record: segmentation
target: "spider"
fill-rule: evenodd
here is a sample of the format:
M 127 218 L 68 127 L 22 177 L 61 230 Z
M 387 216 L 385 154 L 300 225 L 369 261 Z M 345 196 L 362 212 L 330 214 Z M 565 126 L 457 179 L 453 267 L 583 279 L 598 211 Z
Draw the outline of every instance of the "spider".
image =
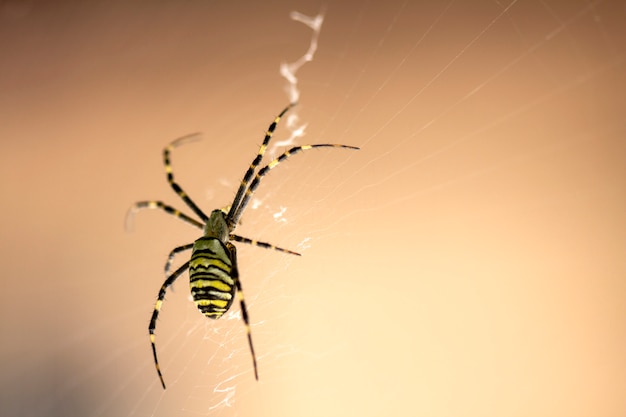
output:
M 322 147 L 331 147 L 358 150 L 358 147 L 338 144 L 320 144 L 297 146 L 288 150 L 259 170 L 255 170 L 260 163 L 280 119 L 295 103 L 291 103 L 276 117 L 269 127 L 256 156 L 250 165 L 243 178 L 231 205 L 224 209 L 216 209 L 208 216 L 198 207 L 175 180 L 170 161 L 170 152 L 175 148 L 198 138 L 197 134 L 186 136 L 176 139 L 163 149 L 163 157 L 167 180 L 174 191 L 201 220 L 201 222 L 160 201 L 141 201 L 134 204 L 129 211 L 129 216 L 141 209 L 159 209 L 203 230 L 203 235 L 194 242 L 176 247 L 170 252 L 165 265 L 166 279 L 160 289 L 148 327 L 151 346 L 157 373 L 164 390 L 166 387 L 158 361 L 155 340 L 156 324 L 167 290 L 185 271 L 189 270 L 190 288 L 195 304 L 202 314 L 211 319 L 219 319 L 228 311 L 232 304 L 236 293 L 238 298 L 252 358 L 255 379 L 258 380 L 257 362 L 253 346 L 248 315 L 239 274 L 236 249 L 232 241 L 249 244 L 290 254 L 300 256 L 299 253 L 264 242 L 251 239 L 234 234 L 235 229 L 246 207 L 263 178 L 268 172 L 293 155 L 302 151 Z M 191 249 L 191 259 L 169 274 L 172 261 L 177 254 Z

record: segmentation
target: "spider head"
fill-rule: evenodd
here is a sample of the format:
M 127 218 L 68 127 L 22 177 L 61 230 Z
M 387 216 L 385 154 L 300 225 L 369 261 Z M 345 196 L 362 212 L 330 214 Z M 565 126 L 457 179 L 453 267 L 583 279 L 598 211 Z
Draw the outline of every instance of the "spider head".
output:
M 224 211 L 217 209 L 212 211 L 210 216 L 204 227 L 204 234 L 207 236 L 214 237 L 225 243 L 228 239 L 230 231 L 226 221 Z

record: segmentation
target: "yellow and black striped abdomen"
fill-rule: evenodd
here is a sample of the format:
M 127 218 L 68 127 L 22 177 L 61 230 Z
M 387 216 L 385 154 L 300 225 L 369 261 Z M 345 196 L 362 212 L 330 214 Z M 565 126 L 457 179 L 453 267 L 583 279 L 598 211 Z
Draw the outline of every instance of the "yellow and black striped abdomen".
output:
M 233 301 L 236 289 L 234 280 L 231 276 L 232 266 L 228 250 L 223 242 L 214 237 L 204 236 L 194 242 L 193 250 L 189 267 L 190 284 L 191 292 L 196 305 L 201 312 L 209 318 L 218 319 L 229 309 Z

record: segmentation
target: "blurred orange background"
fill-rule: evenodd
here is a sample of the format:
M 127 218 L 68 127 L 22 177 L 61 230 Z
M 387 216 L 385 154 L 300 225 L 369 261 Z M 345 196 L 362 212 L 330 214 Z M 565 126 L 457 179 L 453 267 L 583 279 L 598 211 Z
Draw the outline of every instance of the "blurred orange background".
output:
M 0 295 L 0 413 L 4 416 L 189 416 L 208 415 L 337 416 L 626 416 L 626 187 L 624 2 L 373 2 L 285 2 L 52 2 L 7 0 L 0 3 L 0 89 L 2 284 Z M 343 143 L 362 147 L 358 152 L 321 149 L 295 156 L 265 178 L 237 233 L 303 252 L 301 259 L 239 244 L 239 266 L 251 318 L 261 381 L 254 381 L 249 352 L 237 305 L 225 319 L 210 322 L 195 311 L 184 275 L 168 295 L 157 328 L 157 346 L 168 390 L 160 388 L 151 356 L 147 327 L 170 248 L 195 240 L 199 232 L 161 211 L 137 212 L 131 232 L 124 229 L 125 213 L 135 200 L 158 199 L 190 213 L 165 182 L 161 151 L 173 139 L 199 130 L 205 139 L 177 149 L 171 157 L 178 181 L 206 212 L 228 205 L 270 122 L 289 101 L 278 64 L 298 59 L 308 48 L 312 30 L 288 17 L 293 9 L 308 15 L 325 12 L 316 56 L 299 70 L 300 105 L 292 111 L 307 128 L 299 143 Z M 276 132 L 277 142 L 290 136 L 286 119 Z

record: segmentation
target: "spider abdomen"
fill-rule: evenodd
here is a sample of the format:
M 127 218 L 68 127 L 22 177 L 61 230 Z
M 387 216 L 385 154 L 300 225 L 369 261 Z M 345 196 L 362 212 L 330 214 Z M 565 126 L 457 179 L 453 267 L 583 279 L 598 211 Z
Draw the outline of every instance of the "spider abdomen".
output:
M 206 316 L 213 319 L 218 319 L 229 309 L 233 301 L 236 288 L 232 275 L 232 264 L 227 247 L 217 237 L 203 236 L 194 242 L 193 250 L 189 266 L 189 270 L 191 294 L 198 309 Z

